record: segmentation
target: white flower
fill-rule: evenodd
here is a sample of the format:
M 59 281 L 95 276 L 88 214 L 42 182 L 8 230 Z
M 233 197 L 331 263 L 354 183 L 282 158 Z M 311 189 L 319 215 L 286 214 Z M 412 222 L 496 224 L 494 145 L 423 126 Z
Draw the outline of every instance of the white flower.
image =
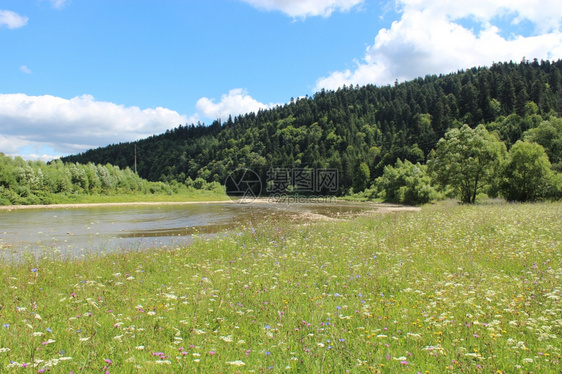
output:
M 245 363 L 244 362 L 240 360 L 235 360 L 237 361 L 230 361 L 226 362 L 226 364 L 234 366 L 245 366 Z

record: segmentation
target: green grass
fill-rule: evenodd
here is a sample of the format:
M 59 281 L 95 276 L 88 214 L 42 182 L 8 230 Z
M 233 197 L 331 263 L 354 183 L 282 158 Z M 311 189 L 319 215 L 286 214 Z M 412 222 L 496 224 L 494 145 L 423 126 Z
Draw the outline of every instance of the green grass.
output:
M 0 373 L 37 372 L 47 368 L 54 372 L 166 373 L 179 372 L 212 373 L 248 372 L 349 373 L 547 373 L 560 371 L 562 342 L 562 252 L 562 203 L 520 205 L 455 206 L 440 204 L 423 208 L 421 212 L 378 215 L 351 220 L 299 226 L 264 222 L 212 240 L 202 238 L 185 248 L 103 255 L 78 261 L 32 260 L 0 267 Z

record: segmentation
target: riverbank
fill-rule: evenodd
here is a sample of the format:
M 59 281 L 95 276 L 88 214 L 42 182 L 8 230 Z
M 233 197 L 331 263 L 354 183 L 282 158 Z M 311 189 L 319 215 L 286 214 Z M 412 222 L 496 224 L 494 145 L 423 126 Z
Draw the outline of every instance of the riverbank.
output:
M 562 342 L 558 337 L 560 314 L 560 285 L 562 232 L 558 230 L 562 203 L 426 206 L 418 214 L 397 213 L 305 225 L 286 224 L 265 219 L 237 229 L 235 234 L 211 239 L 202 237 L 190 245 L 94 256 L 77 261 L 29 260 L 13 265 L 0 264 L 0 305 L 4 305 L 0 318 L 0 372 L 16 373 L 25 368 L 32 371 L 148 373 L 177 372 L 397 372 L 557 372 L 562 358 Z
M 22 210 L 27 209 L 61 209 L 80 208 L 103 207 L 133 206 L 180 205 L 204 204 L 233 203 L 231 200 L 216 200 L 208 201 L 203 200 L 199 201 L 163 201 L 153 202 L 155 201 L 147 202 L 131 202 L 87 203 L 56 204 L 42 205 L 14 205 L 0 206 L 0 211 Z
M 0 205 L 0 211 L 6 211 L 32 209 L 60 209 L 83 208 L 99 207 L 140 206 L 175 205 L 210 204 L 238 204 L 239 202 L 226 198 L 223 200 L 204 200 L 182 201 L 144 201 L 122 202 L 102 202 L 80 203 L 69 203 L 41 205 Z M 405 211 L 421 211 L 420 207 L 386 203 L 358 202 L 343 200 L 336 200 L 336 203 L 347 204 L 362 204 L 370 206 L 379 213 L 383 213 Z M 273 201 L 266 198 L 259 198 L 252 202 L 243 204 L 249 206 L 260 204 L 266 204 L 279 207 L 292 205 L 294 206 L 312 204 L 317 203 L 313 199 L 309 202 L 289 203 Z

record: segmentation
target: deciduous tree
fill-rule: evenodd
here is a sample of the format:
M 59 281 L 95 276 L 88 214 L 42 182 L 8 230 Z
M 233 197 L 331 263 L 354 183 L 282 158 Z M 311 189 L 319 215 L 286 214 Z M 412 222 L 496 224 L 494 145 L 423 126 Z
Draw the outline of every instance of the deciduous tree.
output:
M 509 151 L 508 160 L 503 169 L 503 179 L 500 187 L 502 194 L 507 200 L 514 201 L 529 201 L 541 199 L 547 195 L 547 193 L 552 173 L 551 166 L 547 155 L 543 147 L 536 143 L 518 141 Z
M 484 125 L 480 125 L 474 129 L 464 124 L 460 129 L 450 129 L 438 143 L 433 157 L 428 163 L 436 181 L 443 187 L 448 185 L 455 189 L 460 200 L 465 203 L 475 203 L 477 194 L 495 178 L 501 162 L 505 157 L 506 153 L 505 145 L 488 132 Z

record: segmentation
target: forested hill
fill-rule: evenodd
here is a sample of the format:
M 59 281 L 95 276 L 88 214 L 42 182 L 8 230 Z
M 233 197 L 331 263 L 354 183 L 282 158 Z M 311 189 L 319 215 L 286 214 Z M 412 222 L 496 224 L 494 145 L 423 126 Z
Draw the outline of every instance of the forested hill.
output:
M 228 119 L 225 123 L 218 120 L 209 126 L 195 125 L 180 126 L 163 134 L 134 142 L 117 144 L 62 158 L 66 162 L 109 164 L 133 168 L 136 147 L 138 174 L 147 180 L 178 181 L 200 177 L 208 181 L 224 181 L 229 172 L 241 167 L 246 167 L 264 174 L 269 167 L 299 168 L 334 168 L 340 171 L 340 186 L 343 192 L 356 184 L 356 172 L 362 162 L 369 166 L 371 180 L 382 174 L 385 165 L 394 164 L 397 159 L 423 163 L 430 152 L 447 130 L 465 123 L 473 127 L 484 123 L 489 131 L 498 134 L 508 147 L 516 142 L 526 130 L 537 126 L 545 119 L 562 114 L 562 61 L 535 61 L 496 63 L 489 67 L 474 68 L 447 75 L 433 75 L 390 86 L 345 87 L 334 91 L 321 91 L 310 97 L 296 99 L 285 105 Z

